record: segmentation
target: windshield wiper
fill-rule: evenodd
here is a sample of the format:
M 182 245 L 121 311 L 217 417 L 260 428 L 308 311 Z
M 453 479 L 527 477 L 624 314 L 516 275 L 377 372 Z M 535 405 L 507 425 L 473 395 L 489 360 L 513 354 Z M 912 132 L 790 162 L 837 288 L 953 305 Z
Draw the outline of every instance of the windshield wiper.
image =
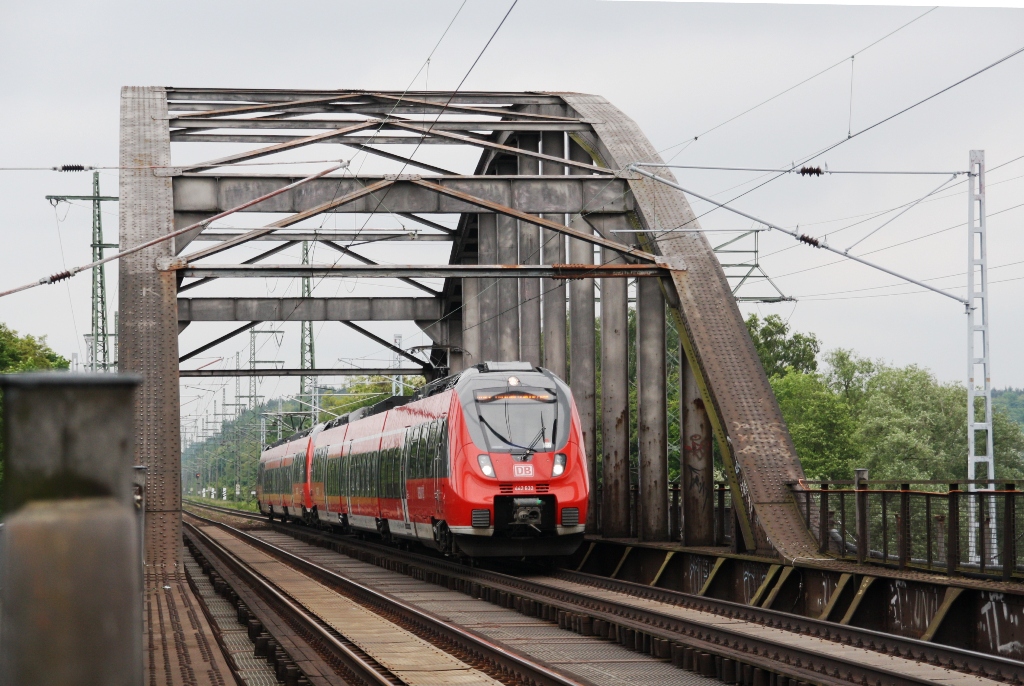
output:
M 518 448 L 530 451 L 531 449 L 512 442 L 510 440 L 503 436 L 492 427 L 482 415 L 478 415 L 479 421 L 505 444 L 515 448 Z
M 541 424 L 541 428 L 537 436 L 533 440 L 528 448 L 526 448 L 527 452 L 532 455 L 537 451 L 534 448 L 538 440 L 543 440 L 546 444 L 546 426 L 545 428 L 543 413 L 541 413 L 540 418 Z

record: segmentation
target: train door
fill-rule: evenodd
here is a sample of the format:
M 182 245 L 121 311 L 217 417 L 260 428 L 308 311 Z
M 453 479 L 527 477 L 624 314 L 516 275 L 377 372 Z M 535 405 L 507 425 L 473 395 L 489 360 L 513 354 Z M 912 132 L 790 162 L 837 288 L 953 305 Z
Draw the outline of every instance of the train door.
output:
M 430 433 L 429 448 L 432 459 L 431 471 L 432 475 L 434 495 L 434 511 L 440 518 L 442 515 L 443 508 L 442 495 L 442 490 L 444 474 L 442 468 L 441 445 L 442 441 L 441 436 L 441 420 L 436 420 L 430 424 Z
M 351 462 L 353 441 L 349 441 L 342 451 L 341 462 L 342 484 L 342 501 L 344 505 L 347 520 L 352 515 L 352 475 Z
M 407 480 L 409 475 L 409 456 L 412 443 L 412 428 L 406 428 L 404 440 L 401 448 L 399 474 L 401 492 L 400 493 L 404 526 L 407 531 L 412 528 L 409 512 Z

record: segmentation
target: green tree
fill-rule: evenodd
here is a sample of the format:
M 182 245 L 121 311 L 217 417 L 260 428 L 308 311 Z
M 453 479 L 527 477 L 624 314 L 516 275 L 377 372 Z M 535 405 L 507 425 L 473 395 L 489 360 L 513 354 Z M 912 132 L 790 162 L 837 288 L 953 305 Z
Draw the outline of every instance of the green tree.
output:
M 46 343 L 45 337 L 35 337 L 31 335 L 19 336 L 17 332 L 0 322 L 0 373 L 13 373 L 39 370 L 66 369 L 70 366 L 68 361 L 53 351 Z M 3 476 L 2 411 L 2 404 L 0 404 L 0 486 L 2 486 Z M 2 503 L 0 503 L 0 512 L 2 512 Z
M 255 489 L 258 461 L 262 450 L 260 420 L 263 413 L 274 414 L 278 411 L 279 401 L 273 400 L 222 423 L 218 434 L 191 445 L 184 452 L 182 458 L 182 482 L 185 493 L 195 495 L 199 488 L 210 487 L 227 490 L 230 499 L 234 499 L 235 485 L 240 484 L 241 500 L 251 506 L 251 492 Z M 321 410 L 318 421 L 325 422 L 364 406 L 372 405 L 391 396 L 391 377 L 374 376 L 370 377 L 353 377 L 345 387 L 329 390 L 320 396 Z M 278 433 L 278 421 L 283 423 L 281 434 L 287 437 L 309 426 L 308 406 L 293 399 L 279 403 L 285 416 L 266 417 L 267 442 L 274 442 Z M 424 383 L 423 377 L 405 377 L 405 394 L 410 395 Z
M 857 452 L 852 439 L 856 429 L 852 411 L 846 400 L 831 389 L 820 374 L 790 370 L 784 375 L 771 377 L 771 383 L 789 430 L 805 473 L 810 479 L 847 479 L 853 468 Z
M 875 478 L 940 479 L 967 479 L 967 392 L 962 385 L 955 383 L 940 383 L 931 372 L 915 365 L 900 367 L 877 365 L 876 371 L 867 382 L 864 397 L 857 410 L 858 428 L 855 437 L 863 464 Z M 1024 432 L 1002 408 L 995 408 L 993 415 L 993 436 L 996 476 L 1000 478 L 1019 478 L 1024 472 Z
M 1005 410 L 1010 418 L 1018 424 L 1024 425 L 1024 389 L 1006 388 L 1007 389 L 992 390 L 993 406 Z
M 820 350 L 820 342 L 813 333 L 790 333 L 790 326 L 779 315 L 769 315 L 762 320 L 753 312 L 746 320 L 747 328 L 766 373 L 769 378 L 782 375 L 789 369 L 805 372 L 817 372 L 817 355 Z
M 850 350 L 836 349 L 823 354 L 823 370 L 819 372 L 816 358 L 820 345 L 814 334 L 792 333 L 783 320 L 773 315 L 761 320 L 753 314 L 747 323 L 807 476 L 828 479 L 849 479 L 855 467 L 867 467 L 875 479 L 967 479 L 966 389 L 959 383 L 940 383 L 930 371 L 915 365 L 898 367 L 860 357 Z M 993 437 L 997 478 L 1024 479 L 1024 428 L 1012 418 L 1017 397 L 1009 390 L 995 396 L 1003 401 L 994 403 Z
M 362 407 L 374 404 L 392 396 L 392 382 L 390 377 L 382 376 L 361 376 L 350 379 L 346 386 L 335 393 L 328 393 L 321 397 L 321 410 L 320 421 L 328 421 L 337 415 L 346 414 Z M 423 376 L 403 377 L 404 386 L 401 395 L 411 395 L 426 383 Z
M 31 335 L 19 336 L 17 332 L 0 322 L 0 373 L 12 373 L 36 370 L 59 369 L 66 369 L 70 366 L 68 361 L 53 351 L 46 343 L 45 337 L 35 337 Z

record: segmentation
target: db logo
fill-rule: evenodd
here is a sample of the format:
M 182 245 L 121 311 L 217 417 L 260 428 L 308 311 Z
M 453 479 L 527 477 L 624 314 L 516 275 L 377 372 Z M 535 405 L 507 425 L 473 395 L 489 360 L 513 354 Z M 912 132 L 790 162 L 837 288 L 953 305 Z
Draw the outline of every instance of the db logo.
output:
M 532 464 L 515 464 L 513 467 L 513 475 L 518 478 L 525 477 L 534 477 L 534 469 Z

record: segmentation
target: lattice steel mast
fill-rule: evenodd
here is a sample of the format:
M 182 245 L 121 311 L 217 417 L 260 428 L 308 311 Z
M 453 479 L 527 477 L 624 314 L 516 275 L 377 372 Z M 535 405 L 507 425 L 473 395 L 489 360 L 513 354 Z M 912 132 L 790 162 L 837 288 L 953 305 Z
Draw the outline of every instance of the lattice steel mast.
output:
M 315 341 L 312 322 L 304 320 L 301 323 L 300 362 L 300 369 L 315 369 Z M 300 381 L 300 397 L 309 403 L 311 418 L 311 427 L 317 423 L 318 413 L 316 391 L 317 378 L 312 376 L 301 376 Z M 301 281 L 301 297 L 306 298 L 312 297 L 312 285 L 310 277 L 303 277 Z M 302 264 L 306 265 L 310 264 L 310 249 L 308 240 L 302 242 Z
M 87 368 L 94 372 L 111 370 L 110 339 L 114 337 L 115 361 L 117 356 L 116 333 L 109 333 L 106 290 L 105 265 L 100 265 L 92 270 L 91 313 L 91 332 L 85 336 L 87 347 Z M 101 196 L 99 172 L 93 171 L 92 196 L 82 196 L 47 195 L 46 199 L 54 204 L 71 200 L 88 200 L 92 202 L 92 233 L 91 237 L 92 261 L 103 260 L 105 248 L 118 249 L 118 244 L 104 244 L 103 237 L 101 203 L 105 201 L 118 201 L 118 196 Z
M 967 317 L 968 321 L 968 381 L 967 385 L 968 467 L 968 479 L 975 480 L 980 466 L 985 472 L 981 478 L 990 480 L 986 488 L 994 491 L 995 485 L 991 480 L 995 479 L 993 438 L 988 297 L 987 234 L 984 151 L 972 150 L 970 154 L 969 176 Z M 978 562 L 979 533 L 979 513 L 985 519 L 984 514 L 979 512 L 980 499 L 972 496 L 969 501 L 969 560 Z M 986 544 L 987 558 L 996 559 L 995 498 L 988 498 L 988 516 L 992 519 Z M 983 398 L 983 419 L 977 421 L 977 398 Z M 983 433 L 984 454 L 978 454 L 978 433 Z M 972 493 L 978 490 L 976 483 L 968 483 L 968 491 Z

